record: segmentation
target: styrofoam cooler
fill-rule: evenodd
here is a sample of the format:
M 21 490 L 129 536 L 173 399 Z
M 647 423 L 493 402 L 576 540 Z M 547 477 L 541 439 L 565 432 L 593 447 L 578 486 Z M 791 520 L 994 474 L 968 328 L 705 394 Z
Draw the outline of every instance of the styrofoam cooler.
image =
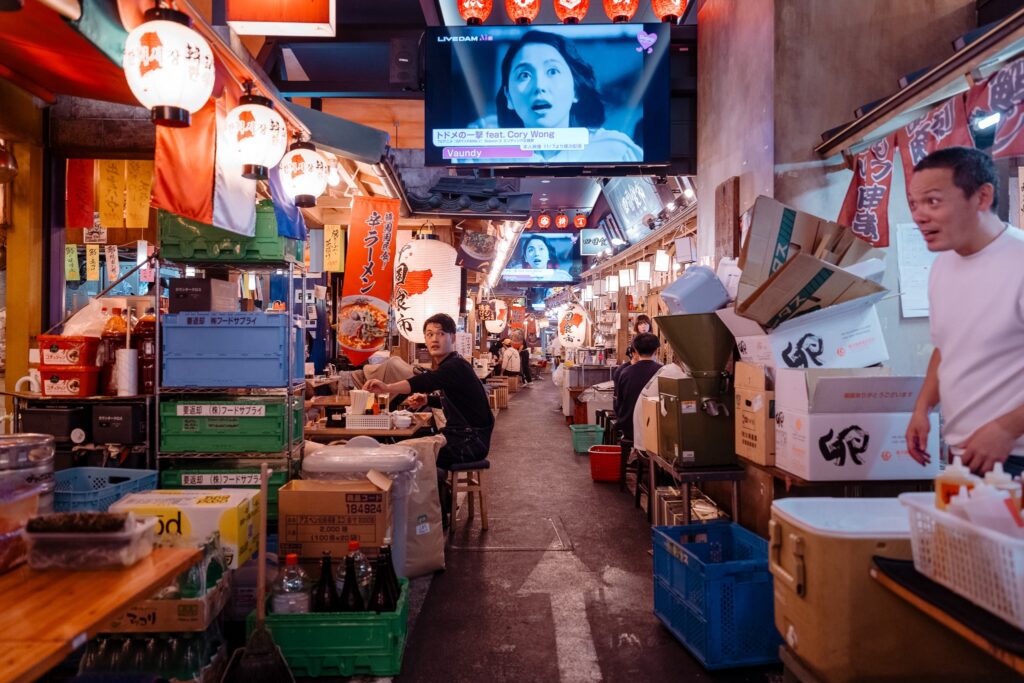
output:
M 162 386 L 167 387 L 283 387 L 304 377 L 304 338 L 300 330 L 291 324 L 292 317 L 285 313 L 190 312 L 162 315 L 163 353 Z M 287 369 L 287 344 L 293 344 L 293 363 L 290 374 Z
M 798 658 L 824 681 L 940 681 L 995 680 L 1006 671 L 983 653 L 874 581 L 869 574 L 872 556 L 911 559 L 909 515 L 897 499 L 835 498 L 787 498 L 773 502 L 770 526 L 769 563 L 774 579 L 775 623 L 781 635 Z

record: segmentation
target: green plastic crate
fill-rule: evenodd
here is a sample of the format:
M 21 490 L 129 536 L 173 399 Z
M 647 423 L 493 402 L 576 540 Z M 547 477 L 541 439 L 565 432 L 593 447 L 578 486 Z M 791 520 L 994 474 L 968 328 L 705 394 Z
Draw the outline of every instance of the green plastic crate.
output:
M 201 453 L 234 453 L 253 452 L 268 453 L 286 450 L 286 426 L 284 397 L 274 399 L 256 398 L 209 400 L 178 399 L 161 402 L 159 411 L 160 419 L 160 451 L 166 453 L 194 452 Z M 291 396 L 294 443 L 302 440 L 304 407 L 302 396 Z M 262 416 L 244 416 L 249 411 L 256 413 L 263 412 Z
M 604 428 L 598 425 L 586 424 L 582 425 L 571 425 L 573 449 L 578 453 L 588 453 L 591 447 L 603 443 Z
M 186 489 L 259 488 L 260 467 L 237 467 L 227 466 L 220 462 L 216 462 L 210 467 L 183 469 L 165 469 L 159 475 L 160 489 Z M 286 465 L 273 465 L 268 484 L 268 519 L 277 520 L 279 489 L 289 481 L 289 473 Z
M 400 578 L 401 593 L 396 612 L 377 614 L 372 612 L 354 613 L 267 614 L 266 625 L 295 675 L 314 677 L 363 675 L 394 676 L 399 674 L 408 630 L 409 584 L 408 579 Z M 255 625 L 255 612 L 247 618 L 247 630 L 250 635 Z
M 192 261 L 201 262 L 220 261 L 253 263 L 283 261 L 303 263 L 303 242 L 279 236 L 272 202 L 264 200 L 257 205 L 254 237 L 247 237 L 162 210 L 158 212 L 161 257 L 172 261 L 187 262 Z

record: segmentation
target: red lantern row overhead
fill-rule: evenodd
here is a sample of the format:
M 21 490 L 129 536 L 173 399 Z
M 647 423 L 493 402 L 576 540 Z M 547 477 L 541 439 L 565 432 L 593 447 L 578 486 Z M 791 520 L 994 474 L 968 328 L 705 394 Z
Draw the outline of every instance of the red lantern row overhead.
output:
M 493 0 L 458 0 L 458 10 L 461 17 L 466 21 L 468 25 L 474 26 L 481 25 L 490 16 L 493 5 Z
M 656 16 L 663 22 L 675 23 L 685 14 L 690 0 L 652 0 L 652 8 Z
M 627 23 L 633 18 L 639 6 L 639 0 L 603 0 L 604 9 L 609 19 L 616 23 Z
M 574 215 L 573 222 L 575 228 L 581 229 L 586 228 L 588 223 L 587 215 L 578 213 Z
M 581 22 L 586 15 L 589 8 L 589 0 L 554 0 L 554 7 L 556 15 L 563 24 L 577 24 Z
M 552 219 L 550 215 L 545 213 L 538 216 L 537 223 L 538 228 L 546 230 L 550 228 L 552 223 Z
M 540 0 L 505 0 L 506 13 L 513 22 L 520 25 L 529 25 L 535 20 L 539 13 L 540 7 Z
M 565 229 L 569 227 L 569 218 L 567 214 L 561 212 L 555 216 L 555 222 L 556 228 L 561 229 Z

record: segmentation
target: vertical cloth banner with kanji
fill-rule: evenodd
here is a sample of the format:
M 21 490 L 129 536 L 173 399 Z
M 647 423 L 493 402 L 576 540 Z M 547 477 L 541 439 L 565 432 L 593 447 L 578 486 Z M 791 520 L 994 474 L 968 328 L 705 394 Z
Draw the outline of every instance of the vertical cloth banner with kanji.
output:
M 894 154 L 896 133 L 873 144 L 866 150 L 853 157 L 854 176 L 837 220 L 839 224 L 849 226 L 853 234 L 877 247 L 888 247 L 889 240 L 888 206 L 893 174 Z
M 956 146 L 973 147 L 973 140 L 969 128 L 964 96 L 960 95 L 951 98 L 943 104 L 922 117 L 897 130 L 897 141 L 903 161 L 905 182 L 908 186 L 915 166 L 929 154 L 940 149 Z
M 338 315 L 338 341 L 345 356 L 354 364 L 362 364 L 376 351 L 384 347 L 389 333 L 389 316 L 393 285 L 395 249 L 395 233 L 400 205 L 400 200 L 357 196 L 353 202 L 344 272 L 343 295 Z
M 515 330 L 524 330 L 525 326 L 526 312 L 526 308 L 523 306 L 514 305 L 510 308 L 509 321 L 509 328 Z
M 990 154 L 995 158 L 1001 158 L 1024 155 L 1024 58 L 1020 58 L 1001 69 L 986 80 L 976 85 L 968 92 L 966 108 L 968 116 L 975 119 L 998 113 L 1000 117 L 996 125 L 995 137 Z

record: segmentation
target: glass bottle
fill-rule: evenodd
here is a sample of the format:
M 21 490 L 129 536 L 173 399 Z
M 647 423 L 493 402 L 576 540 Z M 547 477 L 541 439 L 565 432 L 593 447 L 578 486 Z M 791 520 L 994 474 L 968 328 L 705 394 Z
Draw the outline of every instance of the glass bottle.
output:
M 364 604 L 368 604 L 372 587 L 372 567 L 369 560 L 365 554 L 361 551 L 359 541 L 352 539 L 349 543 L 349 551 L 348 556 L 353 558 L 355 564 L 356 578 L 358 588 Z M 340 593 L 343 588 L 345 577 L 345 568 L 339 566 L 339 572 L 336 581 L 337 587 Z
M 101 335 L 101 344 L 103 359 L 100 375 L 99 392 L 104 395 L 113 396 L 117 395 L 115 367 L 116 361 L 116 351 L 126 347 L 128 330 L 126 322 L 119 307 L 114 307 Z
M 307 613 L 311 611 L 311 601 L 312 595 L 309 577 L 298 565 L 298 556 L 294 552 L 286 555 L 285 562 L 272 586 L 271 610 L 275 613 Z
M 351 554 L 345 558 L 345 570 L 342 590 L 340 598 L 341 602 L 341 611 L 350 612 L 362 612 L 366 610 L 365 603 L 360 592 L 360 588 L 358 584 L 355 560 Z
M 397 597 L 388 578 L 388 570 L 383 555 L 379 555 L 376 559 L 374 567 L 374 580 L 369 609 L 379 614 L 383 612 L 395 612 L 397 605 Z
M 341 601 L 335 584 L 330 552 L 325 552 L 321 561 L 321 572 L 316 584 L 313 589 L 312 598 L 312 612 L 340 612 Z
M 139 394 L 154 394 L 156 385 L 158 360 L 156 352 L 156 328 L 157 322 L 154 307 L 149 307 L 133 328 L 132 342 L 138 353 Z
M 380 554 L 384 561 L 386 572 L 386 576 L 395 597 L 396 603 L 400 596 L 401 590 L 400 584 L 393 564 L 393 560 L 391 546 L 386 540 L 381 549 Z

